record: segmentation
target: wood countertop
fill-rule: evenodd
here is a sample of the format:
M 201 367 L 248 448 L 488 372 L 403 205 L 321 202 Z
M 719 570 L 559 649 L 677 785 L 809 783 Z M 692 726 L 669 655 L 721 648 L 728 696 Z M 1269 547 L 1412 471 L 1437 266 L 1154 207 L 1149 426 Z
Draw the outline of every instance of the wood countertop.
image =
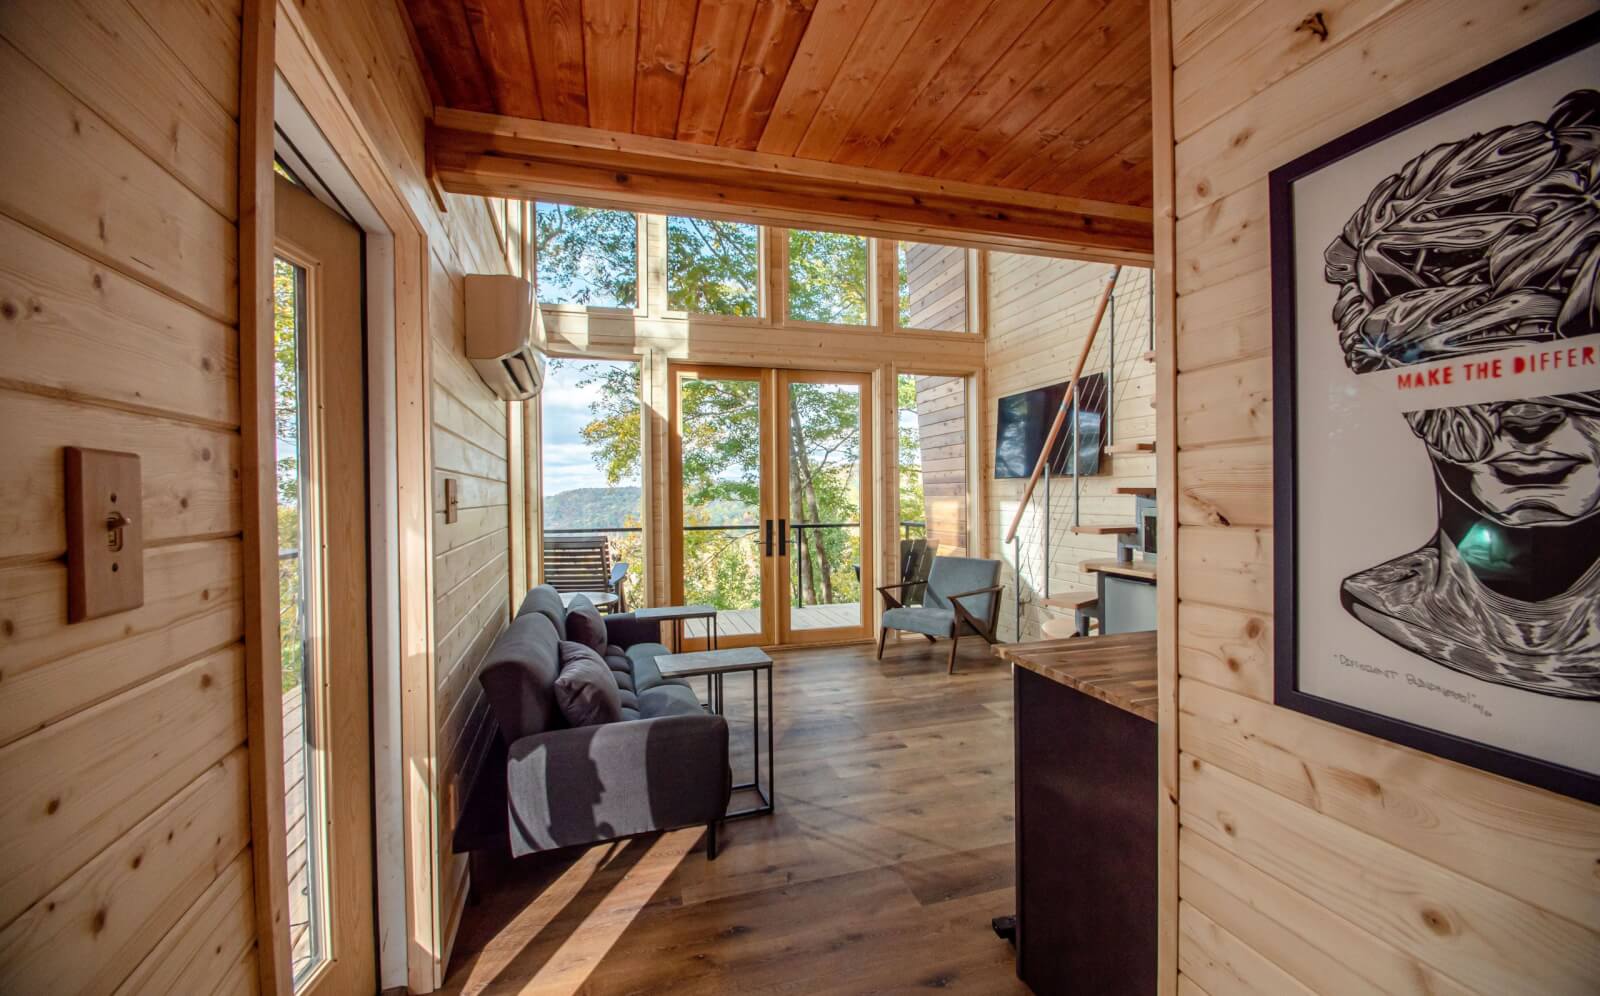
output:
M 1123 563 L 1113 559 L 1101 559 L 1084 561 L 1080 565 L 1080 570 L 1085 573 L 1100 572 L 1153 581 L 1157 578 L 1156 564 L 1136 558 L 1132 563 Z
M 1150 631 L 1097 637 L 1083 637 L 1014 644 L 1000 644 L 993 648 L 997 657 L 1152 722 L 1157 721 L 1156 634 Z

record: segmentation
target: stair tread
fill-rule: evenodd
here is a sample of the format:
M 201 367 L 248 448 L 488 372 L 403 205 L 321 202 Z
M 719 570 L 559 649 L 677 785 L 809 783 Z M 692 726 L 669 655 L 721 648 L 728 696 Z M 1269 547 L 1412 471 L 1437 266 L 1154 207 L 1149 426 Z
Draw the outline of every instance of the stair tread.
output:
M 1117 525 L 1106 524 L 1102 525 L 1081 525 L 1070 527 L 1072 533 L 1082 535 L 1126 535 L 1136 533 L 1139 528 L 1135 525 Z
M 1143 353 L 1141 358 L 1148 362 L 1154 362 L 1156 358 L 1155 350 L 1151 350 Z
M 1040 628 L 1041 634 L 1048 639 L 1065 639 L 1075 637 L 1077 634 L 1075 621 L 1066 617 L 1057 617 L 1043 622 Z
M 1155 442 L 1133 442 L 1131 443 L 1117 443 L 1106 446 L 1105 451 L 1112 454 L 1127 453 L 1152 453 L 1155 449 Z
M 1148 497 L 1153 497 L 1157 494 L 1155 486 L 1117 486 L 1114 490 L 1117 495 L 1128 495 Z
M 1097 592 L 1093 589 L 1084 589 L 1067 592 L 1063 592 L 1040 598 L 1038 603 L 1051 608 L 1070 609 L 1092 607 L 1098 600 Z

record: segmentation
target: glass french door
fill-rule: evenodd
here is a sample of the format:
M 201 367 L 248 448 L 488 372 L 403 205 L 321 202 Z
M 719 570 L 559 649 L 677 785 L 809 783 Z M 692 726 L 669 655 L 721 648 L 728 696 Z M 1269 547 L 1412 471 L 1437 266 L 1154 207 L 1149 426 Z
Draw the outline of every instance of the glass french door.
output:
M 847 641 L 867 638 L 872 578 L 870 489 L 864 486 L 863 468 L 870 466 L 870 375 L 684 364 L 671 367 L 670 486 L 675 498 L 669 511 L 673 602 L 716 607 L 718 647 Z M 704 647 L 708 633 L 703 622 L 688 621 L 686 647 Z
M 279 581 L 279 627 L 284 726 L 285 845 L 291 970 L 296 994 L 373 992 L 376 988 L 373 885 L 370 702 L 366 541 L 367 506 L 361 291 L 361 232 L 302 188 L 280 177 L 275 186 L 274 322 L 276 469 Z

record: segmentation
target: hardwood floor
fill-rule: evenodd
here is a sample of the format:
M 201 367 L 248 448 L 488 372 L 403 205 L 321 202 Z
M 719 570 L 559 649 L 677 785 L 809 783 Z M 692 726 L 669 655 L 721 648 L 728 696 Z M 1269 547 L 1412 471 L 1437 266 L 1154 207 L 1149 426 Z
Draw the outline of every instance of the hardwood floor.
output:
M 955 676 L 945 675 L 946 646 L 917 639 L 891 644 L 879 664 L 871 646 L 776 652 L 777 813 L 724 825 L 719 858 L 706 862 L 699 828 L 655 835 L 566 855 L 480 864 L 477 899 L 465 912 L 444 989 L 445 994 L 870 993 L 932 989 L 979 993 L 1026 993 L 1014 976 L 1013 951 L 989 928 L 992 916 L 1013 913 L 1011 680 L 1008 666 L 994 659 L 982 640 L 963 641 Z M 748 778 L 750 735 L 747 684 L 727 684 L 736 782 Z

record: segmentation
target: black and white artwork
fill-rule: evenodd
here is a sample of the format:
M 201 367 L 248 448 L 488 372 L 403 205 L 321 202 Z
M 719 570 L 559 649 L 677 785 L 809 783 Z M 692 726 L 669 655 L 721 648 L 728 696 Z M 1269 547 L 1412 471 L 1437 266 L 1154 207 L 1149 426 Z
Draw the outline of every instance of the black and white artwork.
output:
M 1583 798 L 1600 801 L 1600 42 L 1594 17 L 1288 164 L 1272 175 L 1275 404 L 1277 695 L 1280 704 Z

